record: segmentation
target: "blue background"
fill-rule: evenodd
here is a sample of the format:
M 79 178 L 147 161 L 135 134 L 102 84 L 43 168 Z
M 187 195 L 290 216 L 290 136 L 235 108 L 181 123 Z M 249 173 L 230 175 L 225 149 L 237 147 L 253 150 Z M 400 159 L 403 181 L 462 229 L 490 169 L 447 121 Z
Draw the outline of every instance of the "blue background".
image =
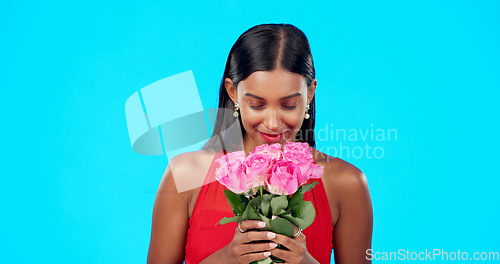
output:
M 379 159 L 342 157 L 362 170 L 367 176 L 373 201 L 374 215 L 373 249 L 377 251 L 441 249 L 450 252 L 469 251 L 500 251 L 498 219 L 500 212 L 498 189 L 498 106 L 500 82 L 499 4 L 495 1 L 425 1 L 404 2 L 341 1 L 315 2 L 284 1 L 192 2 L 186 3 L 158 1 L 82 1 L 69 3 L 65 1 L 3 2 L 0 11 L 0 85 L 2 93 L 0 196 L 0 263 L 145 263 L 149 242 L 152 210 L 155 193 L 168 161 L 166 156 L 145 156 L 133 152 L 128 135 L 124 109 L 126 99 L 142 87 L 169 76 L 189 70 L 193 71 L 204 108 L 217 107 L 217 92 L 229 50 L 239 35 L 252 26 L 262 23 L 291 23 L 303 30 L 310 41 L 317 73 L 317 129 L 331 124 L 334 128 L 355 129 L 397 129 L 397 140 L 367 143 L 384 148 L 384 157 Z M 319 146 L 338 146 L 338 141 L 319 142 Z M 365 145 L 363 141 L 343 143 L 352 147 Z

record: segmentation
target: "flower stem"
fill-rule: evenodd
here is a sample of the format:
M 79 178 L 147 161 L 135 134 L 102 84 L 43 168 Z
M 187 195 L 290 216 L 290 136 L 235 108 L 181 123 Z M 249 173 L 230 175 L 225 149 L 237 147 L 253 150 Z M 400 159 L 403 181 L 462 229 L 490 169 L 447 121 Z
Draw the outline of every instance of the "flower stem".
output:
M 260 188 L 260 192 L 261 200 L 263 200 L 263 186 L 258 187 Z

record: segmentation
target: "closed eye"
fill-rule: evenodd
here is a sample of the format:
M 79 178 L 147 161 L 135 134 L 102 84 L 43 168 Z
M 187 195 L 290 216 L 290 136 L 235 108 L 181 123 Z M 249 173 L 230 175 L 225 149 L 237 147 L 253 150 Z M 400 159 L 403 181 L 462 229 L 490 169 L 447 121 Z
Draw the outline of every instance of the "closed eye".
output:
M 256 106 L 250 105 L 251 108 L 257 110 L 261 109 L 265 107 L 265 105 Z M 282 107 L 288 110 L 292 110 L 296 108 L 296 106 L 290 106 L 282 105 Z
M 258 106 L 256 106 L 250 105 L 251 108 L 256 110 L 260 109 L 264 107 L 264 105 Z

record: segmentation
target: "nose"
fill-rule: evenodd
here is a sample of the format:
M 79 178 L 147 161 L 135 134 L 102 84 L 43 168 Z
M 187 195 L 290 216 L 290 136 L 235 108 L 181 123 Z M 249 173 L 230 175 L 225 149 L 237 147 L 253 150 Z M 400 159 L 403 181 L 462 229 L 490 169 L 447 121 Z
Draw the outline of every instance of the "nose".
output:
M 265 119 L 264 124 L 267 128 L 268 129 L 272 131 L 278 131 L 282 124 L 282 122 L 278 112 L 276 109 L 268 109 Z

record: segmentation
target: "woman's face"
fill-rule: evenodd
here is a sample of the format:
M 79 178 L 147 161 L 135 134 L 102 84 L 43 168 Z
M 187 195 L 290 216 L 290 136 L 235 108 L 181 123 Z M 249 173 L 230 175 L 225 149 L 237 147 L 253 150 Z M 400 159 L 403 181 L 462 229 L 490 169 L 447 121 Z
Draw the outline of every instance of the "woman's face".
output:
M 295 141 L 295 136 L 300 129 L 303 122 L 307 105 L 312 99 L 316 85 L 316 79 L 311 83 L 311 89 L 307 90 L 307 84 L 305 79 L 302 75 L 294 73 L 279 68 L 272 71 L 257 71 L 253 73 L 247 78 L 239 83 L 236 91 L 230 78 L 226 78 L 226 88 L 233 102 L 239 103 L 240 113 L 243 126 L 246 131 L 244 140 L 245 146 L 248 150 L 252 150 L 256 146 L 267 143 L 269 144 L 278 143 L 284 144 L 287 141 Z

